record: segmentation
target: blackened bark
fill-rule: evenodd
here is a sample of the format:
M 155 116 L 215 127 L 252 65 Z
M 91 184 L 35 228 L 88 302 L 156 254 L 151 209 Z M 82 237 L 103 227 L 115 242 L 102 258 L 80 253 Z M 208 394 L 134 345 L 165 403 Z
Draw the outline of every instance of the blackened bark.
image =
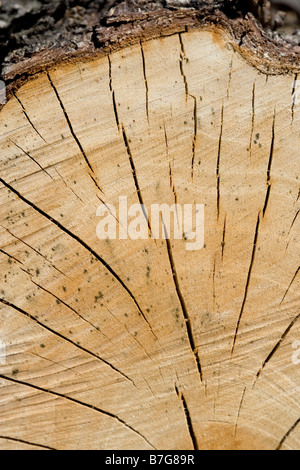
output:
M 116 35 L 115 27 L 137 21 L 147 21 L 149 15 L 159 11 L 170 22 L 171 12 L 203 12 L 198 19 L 211 17 L 218 21 L 220 17 L 237 20 L 247 18 L 251 15 L 264 26 L 274 27 L 277 16 L 272 13 L 271 3 L 267 0 L 118 0 L 20 0 L 12 2 L 11 0 L 0 0 L 0 73 L 4 79 L 13 80 L 15 75 L 20 74 L 18 67 L 14 73 L 14 64 L 22 64 L 30 62 L 30 58 L 38 56 L 41 64 L 47 64 L 52 61 L 48 58 L 52 55 L 58 61 L 76 55 L 83 55 L 95 48 L 102 47 L 110 34 Z M 177 14 L 177 22 L 181 21 L 183 17 Z M 130 35 L 130 30 L 125 28 L 126 35 Z M 296 43 L 296 36 L 295 41 L 289 37 L 290 42 Z M 279 3 L 279 0 L 272 0 L 272 2 Z M 300 0 L 285 0 L 293 2 Z M 186 27 L 190 26 L 187 20 Z M 269 32 L 270 38 L 273 33 Z
M 49 0 L 44 1 L 32 0 L 20 0 L 16 3 L 9 0 L 2 0 L 0 11 L 0 67 L 5 67 L 6 64 L 15 63 L 42 50 L 60 48 L 75 49 L 84 43 L 89 41 L 94 27 L 98 24 L 104 7 L 107 2 L 99 0 L 95 1 L 83 0 Z

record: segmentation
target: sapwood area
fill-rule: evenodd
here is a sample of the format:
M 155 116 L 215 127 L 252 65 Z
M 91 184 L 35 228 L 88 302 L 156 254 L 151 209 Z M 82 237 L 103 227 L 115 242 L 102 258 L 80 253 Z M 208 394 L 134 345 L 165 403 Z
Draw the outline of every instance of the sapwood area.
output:
M 112 2 L 81 1 L 23 2 L 17 13 L 3 0 L 0 36 L 3 78 L 7 85 L 7 102 L 0 110 L 0 440 L 0 449 L 152 449 L 300 450 L 300 275 L 299 227 L 300 51 L 297 34 L 280 36 L 273 28 L 284 18 L 265 1 L 146 2 L 142 1 Z M 97 236 L 98 206 L 118 207 L 121 196 L 132 204 L 205 205 L 205 246 L 200 250 L 187 250 L 186 233 L 179 239 L 153 239 L 150 219 L 147 240 L 115 239 L 100 240 Z

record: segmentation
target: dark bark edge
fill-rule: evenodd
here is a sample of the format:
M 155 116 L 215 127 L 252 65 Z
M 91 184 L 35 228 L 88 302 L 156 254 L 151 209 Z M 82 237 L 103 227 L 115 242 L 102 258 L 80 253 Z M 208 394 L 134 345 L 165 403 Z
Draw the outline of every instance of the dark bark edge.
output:
M 266 75 L 295 74 L 300 73 L 300 46 L 286 41 L 280 38 L 275 39 L 258 21 L 251 13 L 233 18 L 228 17 L 225 12 L 205 6 L 199 9 L 191 8 L 171 9 L 167 8 L 155 9 L 147 11 L 132 11 L 127 9 L 117 8 L 117 14 L 113 12 L 94 28 L 89 40 L 74 48 L 68 46 L 46 49 L 35 53 L 30 57 L 4 67 L 2 75 L 7 85 L 8 97 L 30 77 L 63 63 L 69 63 L 79 60 L 84 61 L 99 57 L 131 45 L 159 37 L 163 37 L 196 29 L 207 29 L 226 35 L 226 41 L 237 51 L 253 66 Z

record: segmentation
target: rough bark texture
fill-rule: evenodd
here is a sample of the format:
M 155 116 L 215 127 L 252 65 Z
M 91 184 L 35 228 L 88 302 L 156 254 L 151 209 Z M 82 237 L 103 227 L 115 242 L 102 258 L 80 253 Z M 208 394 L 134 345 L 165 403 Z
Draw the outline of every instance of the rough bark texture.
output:
M 292 36 L 279 34 L 270 29 L 282 20 L 280 14 L 273 10 L 269 1 L 250 0 L 245 2 L 234 0 L 215 1 L 211 0 L 161 0 L 149 2 L 145 0 L 75 1 L 58 0 L 41 2 L 28 0 L 23 0 L 17 4 L 13 4 L 8 0 L 3 0 L 1 7 L 0 26 L 0 72 L 7 85 L 7 96 L 10 97 L 13 90 L 18 88 L 30 76 L 58 63 L 79 58 L 87 59 L 140 41 L 184 31 L 200 26 L 204 27 L 217 26 L 225 30 L 231 38 L 233 47 L 239 48 L 248 60 L 264 73 L 298 73 L 300 47 L 297 32 Z
M 209 15 L 223 13 L 229 18 L 236 19 L 246 18 L 249 13 L 254 15 L 263 25 L 273 26 L 277 24 L 278 16 L 272 12 L 269 1 L 250 0 L 246 1 L 230 0 L 217 1 L 211 0 L 159 0 L 155 1 L 141 0 L 74 0 L 56 0 L 52 1 L 22 0 L 16 3 L 9 0 L 3 0 L 0 5 L 0 59 L 3 78 L 13 78 L 13 73 L 9 73 L 15 64 L 46 50 L 50 56 L 51 52 L 64 51 L 65 55 L 71 54 L 75 55 L 80 50 L 91 49 L 93 45 L 93 39 L 100 25 L 117 25 L 124 22 L 129 22 L 143 18 L 150 12 L 164 10 L 168 12 L 181 9 L 203 12 L 202 17 L 208 17 Z M 297 34 L 288 41 L 297 43 Z
M 42 2 L 29 0 L 22 0 L 16 4 L 8 0 L 4 0 L 2 4 L 0 25 L 1 59 L 5 59 L 9 62 L 18 60 L 23 57 L 48 47 L 66 47 L 73 48 L 91 39 L 91 34 L 93 30 L 105 16 L 109 8 L 123 2 L 128 15 L 128 11 L 147 11 L 159 8 L 173 8 L 177 5 L 200 8 L 207 6 L 211 8 L 222 8 L 237 14 L 235 2 L 206 0 L 202 1 L 175 1 L 171 0 L 150 2 L 144 0 L 121 2 L 117 0 L 113 1 L 90 0 L 72 1 L 58 0 Z M 258 14 L 257 8 L 246 6 L 247 4 L 256 2 L 245 2 L 245 11 L 254 11 Z

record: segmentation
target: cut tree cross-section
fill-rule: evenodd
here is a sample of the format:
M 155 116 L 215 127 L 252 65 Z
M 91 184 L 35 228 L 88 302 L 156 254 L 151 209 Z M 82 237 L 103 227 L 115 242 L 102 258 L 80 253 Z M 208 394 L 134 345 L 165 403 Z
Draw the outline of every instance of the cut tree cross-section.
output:
M 297 359 L 300 340 L 299 172 L 300 118 L 300 46 L 261 26 L 273 23 L 269 2 L 229 2 L 116 2 L 103 12 L 100 2 L 69 2 L 64 11 L 53 1 L 54 19 L 47 31 L 37 30 L 38 47 L 29 29 L 51 13 L 47 1 L 39 15 L 33 8 L 27 15 L 28 35 L 13 22 L 14 41 L 3 44 L 2 74 L 6 83 L 8 101 L 0 110 L 0 391 L 0 449 L 146 449 L 207 449 L 244 450 L 300 449 L 300 367 Z M 179 208 L 204 206 L 205 240 L 201 250 L 188 249 L 188 233 L 166 239 L 167 229 L 155 240 L 153 222 L 146 214 L 154 205 Z M 144 205 L 139 221 L 146 222 L 146 237 L 134 239 L 124 236 L 124 214 L 117 210 L 125 199 L 128 209 Z M 99 206 L 115 224 L 117 237 L 99 238 Z

